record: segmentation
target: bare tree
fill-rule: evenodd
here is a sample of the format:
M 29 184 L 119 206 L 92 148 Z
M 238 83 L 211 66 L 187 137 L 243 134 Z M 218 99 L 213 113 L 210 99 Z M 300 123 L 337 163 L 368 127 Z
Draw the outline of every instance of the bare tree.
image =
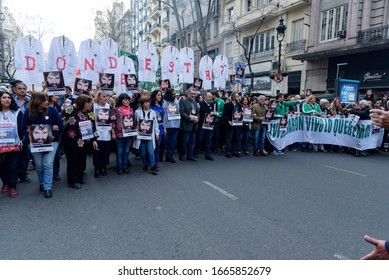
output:
M 125 48 L 126 45 L 125 40 L 128 39 L 128 31 L 130 23 L 130 19 L 131 13 L 124 13 L 124 6 L 123 2 L 114 2 L 112 7 L 107 7 L 102 11 L 97 11 L 96 14 L 95 23 L 96 33 L 95 38 L 97 41 L 101 41 L 104 39 L 110 38 L 116 42 L 117 42 L 120 48 Z
M 179 45 L 178 47 L 181 48 L 189 45 L 190 42 L 187 42 L 187 38 L 185 30 L 185 19 L 184 14 L 187 10 L 187 7 L 188 1 L 182 0 L 174 0 L 168 1 L 160 0 L 160 4 L 161 3 L 169 7 L 172 11 L 176 21 L 178 31 Z M 190 4 L 192 2 L 189 0 Z
M 4 70 L 5 74 L 11 79 L 14 79 L 14 77 L 16 70 L 14 66 L 14 59 L 15 55 L 14 54 L 15 46 L 17 38 L 17 34 L 12 34 L 14 35 L 8 35 L 4 36 L 4 58 L 3 62 Z
M 38 15 L 36 16 L 25 16 L 23 22 L 22 20 L 21 30 L 23 35 L 31 35 L 33 36 L 40 41 L 44 41 L 48 36 L 53 34 L 53 29 L 49 26 L 51 26 L 50 23 L 46 22 L 42 16 Z
M 200 51 L 201 57 L 207 54 L 207 38 L 209 30 L 209 25 L 212 17 L 213 17 L 215 10 L 215 0 L 194 0 L 194 8 L 191 1 L 192 10 L 195 14 L 194 20 L 196 23 L 196 31 L 198 35 L 195 36 L 195 41 L 196 45 Z M 205 6 L 206 14 L 203 13 L 204 8 Z
M 269 2 L 269 4 L 261 6 L 256 10 L 260 13 L 260 17 L 256 19 L 258 20 L 257 26 L 254 32 L 248 34 L 241 28 L 237 26 L 236 21 L 231 21 L 230 24 L 232 27 L 232 33 L 235 37 L 236 41 L 241 47 L 243 50 L 243 54 L 247 62 L 250 74 L 250 92 L 253 88 L 254 82 L 254 72 L 252 71 L 252 67 L 251 63 L 252 57 L 254 50 L 254 45 L 255 39 L 258 35 L 261 29 L 270 15 L 271 17 L 278 10 L 280 5 L 280 1 L 275 1 L 273 2 Z M 251 21 L 253 19 L 247 19 L 247 21 Z

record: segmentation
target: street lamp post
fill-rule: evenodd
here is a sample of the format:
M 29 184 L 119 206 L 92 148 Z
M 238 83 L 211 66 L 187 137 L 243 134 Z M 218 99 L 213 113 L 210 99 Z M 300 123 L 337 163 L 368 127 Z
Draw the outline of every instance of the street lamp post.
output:
M 281 44 L 285 36 L 285 31 L 287 27 L 284 24 L 284 20 L 281 15 L 281 17 L 279 21 L 279 25 L 276 29 L 277 33 L 277 40 L 279 43 L 278 48 L 279 52 L 278 57 L 278 74 L 281 74 L 281 52 L 282 44 Z M 277 94 L 281 91 L 277 90 Z

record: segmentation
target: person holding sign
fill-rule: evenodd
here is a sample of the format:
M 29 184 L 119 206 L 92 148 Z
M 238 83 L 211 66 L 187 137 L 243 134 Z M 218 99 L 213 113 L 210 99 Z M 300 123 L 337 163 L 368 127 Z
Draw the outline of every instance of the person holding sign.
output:
M 117 118 L 111 114 L 112 110 L 111 106 L 109 102 L 109 98 L 108 94 L 103 91 L 98 91 L 96 95 L 95 101 L 93 105 L 93 113 L 94 111 L 96 129 L 99 137 L 98 137 L 97 141 L 99 149 L 95 149 L 93 152 L 93 164 L 95 168 L 95 172 L 94 177 L 96 178 L 107 175 L 106 167 L 109 163 L 109 159 L 111 151 L 111 140 L 112 122 Z
M 112 124 L 113 125 L 112 134 L 112 139 L 115 140 L 116 138 L 116 158 L 117 174 L 120 175 L 123 173 L 129 173 L 129 153 L 133 138 L 137 133 L 134 126 L 134 111 L 130 106 L 131 98 L 127 93 L 123 93 L 119 95 L 116 103 L 115 112 L 115 119 Z
M 62 112 L 61 116 L 65 124 L 64 132 L 62 136 L 62 141 L 64 145 L 67 161 L 67 183 L 74 189 L 80 189 L 83 182 L 84 171 L 86 164 L 87 149 L 86 145 L 91 142 L 94 149 L 98 150 L 98 144 L 96 138 L 96 130 L 93 119 L 93 113 L 87 114 L 91 111 L 92 105 L 92 99 L 89 95 L 81 94 L 76 100 L 73 106 L 66 108 L 66 110 Z
M 90 80 L 85 79 L 81 78 L 76 78 L 75 81 L 74 87 L 74 91 L 75 95 L 83 94 L 88 94 L 92 89 L 92 81 Z
M 3 185 L 0 193 L 8 193 L 11 198 L 17 197 L 18 193 L 16 187 L 18 176 L 17 167 L 20 150 L 20 143 L 23 138 L 23 134 L 21 129 L 22 117 L 23 114 L 20 110 L 16 102 L 12 97 L 10 93 L 0 89 L 0 156 L 2 159 L 0 163 L 0 175 Z
M 52 197 L 53 167 L 54 158 L 58 147 L 59 137 L 61 135 L 63 128 L 63 123 L 56 109 L 49 106 L 48 98 L 46 94 L 38 92 L 33 92 L 26 112 L 23 117 L 22 126 L 23 131 L 29 132 L 30 148 L 34 159 L 36 172 L 40 185 L 39 190 L 44 192 L 44 197 L 48 198 Z
M 242 115 L 239 113 L 242 112 L 242 107 L 240 103 L 240 96 L 238 92 L 233 92 L 231 98 L 232 98 L 231 102 L 225 104 L 223 112 L 223 118 L 225 125 L 225 143 L 226 157 L 229 158 L 233 155 L 240 158 L 240 126 L 234 125 L 234 119 L 243 120 Z
M 180 125 L 180 121 L 181 117 L 179 113 L 180 106 L 179 102 L 176 98 L 176 93 L 174 89 L 169 88 L 165 92 L 164 97 L 163 108 L 167 114 L 164 117 L 164 126 L 167 131 L 166 140 L 167 144 L 166 159 L 167 162 L 176 163 L 176 161 L 173 157 Z M 174 112 L 173 110 L 174 107 Z
M 150 109 L 150 97 L 142 96 L 139 100 L 141 107 L 135 113 L 135 118 L 138 125 L 138 135 L 135 141 L 135 148 L 140 150 L 140 155 L 143 165 L 143 170 L 148 172 L 148 165 L 147 156 L 151 167 L 150 173 L 157 175 L 158 169 L 155 162 L 154 151 L 156 146 L 156 142 L 159 138 L 159 130 L 158 123 L 156 115 L 154 111 Z
M 251 128 L 253 120 L 253 116 L 250 103 L 248 96 L 243 96 L 241 100 L 241 102 L 243 113 L 243 125 L 242 127 L 240 136 L 241 146 L 245 155 L 250 156 L 249 147 L 250 136 L 251 132 Z
M 212 161 L 215 159 L 211 155 L 211 145 L 213 133 L 213 126 L 215 107 L 216 103 L 212 102 L 212 93 L 207 92 L 204 99 L 200 104 L 199 121 L 199 136 L 197 144 L 197 148 L 196 155 L 205 136 L 205 159 Z
M 165 115 L 165 111 L 163 107 L 162 106 L 163 99 L 162 98 L 162 94 L 161 90 L 154 90 L 151 94 L 151 104 L 150 108 L 156 113 L 158 125 L 159 125 L 159 138 L 156 142 L 156 147 L 154 152 L 155 156 L 155 160 L 157 168 L 161 167 L 160 166 L 160 158 L 163 158 L 163 154 L 161 155 L 160 145 L 165 142 L 163 140 L 167 133 L 166 129 L 164 126 L 163 120 Z

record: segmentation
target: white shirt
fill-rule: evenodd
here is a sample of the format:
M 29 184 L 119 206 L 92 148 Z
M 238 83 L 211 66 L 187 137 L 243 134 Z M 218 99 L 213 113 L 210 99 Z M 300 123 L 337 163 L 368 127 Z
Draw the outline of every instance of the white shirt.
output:
M 200 77 L 203 81 L 203 89 L 206 90 L 210 90 L 212 87 L 212 74 L 213 62 L 211 58 L 207 55 L 206 55 L 202 57 L 199 64 L 199 75 Z
M 98 42 L 91 39 L 89 39 L 81 42 L 78 52 L 78 60 L 79 64 L 80 76 L 85 79 L 91 80 L 94 85 L 99 81 L 99 73 L 102 70 L 100 46 Z
M 178 49 L 176 47 L 172 46 L 168 46 L 163 50 L 161 62 L 162 80 L 166 80 L 168 79 L 170 81 L 171 85 L 176 85 L 178 84 L 179 62 L 180 53 Z
M 156 50 L 155 46 L 153 43 L 145 41 L 140 44 L 138 49 L 138 53 L 139 71 L 138 80 L 141 82 L 152 82 L 152 83 L 156 82 L 156 73 L 158 69 L 158 65 L 159 61 Z
M 117 74 L 117 79 L 118 83 L 117 90 L 118 93 L 122 93 L 126 92 L 126 84 L 124 75 L 127 74 L 136 74 L 135 71 L 134 63 L 132 59 L 124 55 L 120 57 L 118 61 L 119 63 Z
M 41 42 L 35 38 L 31 36 L 22 36 L 17 39 L 15 46 L 15 67 L 16 71 L 15 78 L 23 81 L 27 85 L 41 85 L 43 78 L 43 72 L 45 69 L 45 63 L 43 46 Z
M 73 86 L 74 78 L 75 73 L 77 68 L 77 57 L 75 47 L 73 42 L 69 38 L 62 36 L 54 37 L 51 42 L 49 51 L 48 56 L 47 71 L 62 71 L 64 79 L 65 86 Z
M 213 66 L 214 78 L 214 84 L 215 88 L 218 88 L 225 89 L 226 85 L 226 81 L 229 79 L 228 66 L 228 59 L 226 56 L 222 55 L 218 55 L 215 59 Z
M 192 49 L 185 47 L 180 50 L 179 63 L 179 75 L 180 83 L 188 83 L 192 84 L 194 80 L 194 53 Z

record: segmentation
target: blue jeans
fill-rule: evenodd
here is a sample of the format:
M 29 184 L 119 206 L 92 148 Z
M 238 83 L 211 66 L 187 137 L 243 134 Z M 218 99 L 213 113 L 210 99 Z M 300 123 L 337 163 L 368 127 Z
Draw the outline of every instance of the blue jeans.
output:
M 36 172 L 40 185 L 43 185 L 44 190 L 51 190 L 52 188 L 53 176 L 53 170 L 54 158 L 56 154 L 56 151 L 58 147 L 58 142 L 53 142 L 52 144 L 54 148 L 54 151 L 44 152 L 32 153 L 34 159 Z
M 117 168 L 120 169 L 129 167 L 128 166 L 128 161 L 130 149 L 132 141 L 132 137 L 124 137 L 122 138 L 117 138 L 116 141 L 117 148 L 116 159 Z
M 167 147 L 166 157 L 171 157 L 173 156 L 176 143 L 179 129 L 177 128 L 167 128 L 167 133 L 166 137 Z
M 264 149 L 266 137 L 266 134 L 267 126 L 261 124 L 259 128 L 255 130 L 254 131 L 254 152 L 257 151 L 263 151 Z
M 192 131 L 181 131 L 182 135 L 182 143 L 180 155 L 182 156 L 193 157 L 194 153 L 195 144 L 196 138 L 196 133 L 195 129 L 190 130 Z
M 144 167 L 145 166 L 147 165 L 147 155 L 148 157 L 150 162 L 150 166 L 153 167 L 156 165 L 154 157 L 154 152 L 153 141 L 151 140 L 141 140 L 140 147 L 139 146 L 140 152 L 140 156 Z
M 200 146 L 202 141 L 205 135 L 205 155 L 208 156 L 211 154 L 211 145 L 213 133 L 213 130 L 208 130 L 201 128 L 199 130 L 198 148 L 200 151 Z

